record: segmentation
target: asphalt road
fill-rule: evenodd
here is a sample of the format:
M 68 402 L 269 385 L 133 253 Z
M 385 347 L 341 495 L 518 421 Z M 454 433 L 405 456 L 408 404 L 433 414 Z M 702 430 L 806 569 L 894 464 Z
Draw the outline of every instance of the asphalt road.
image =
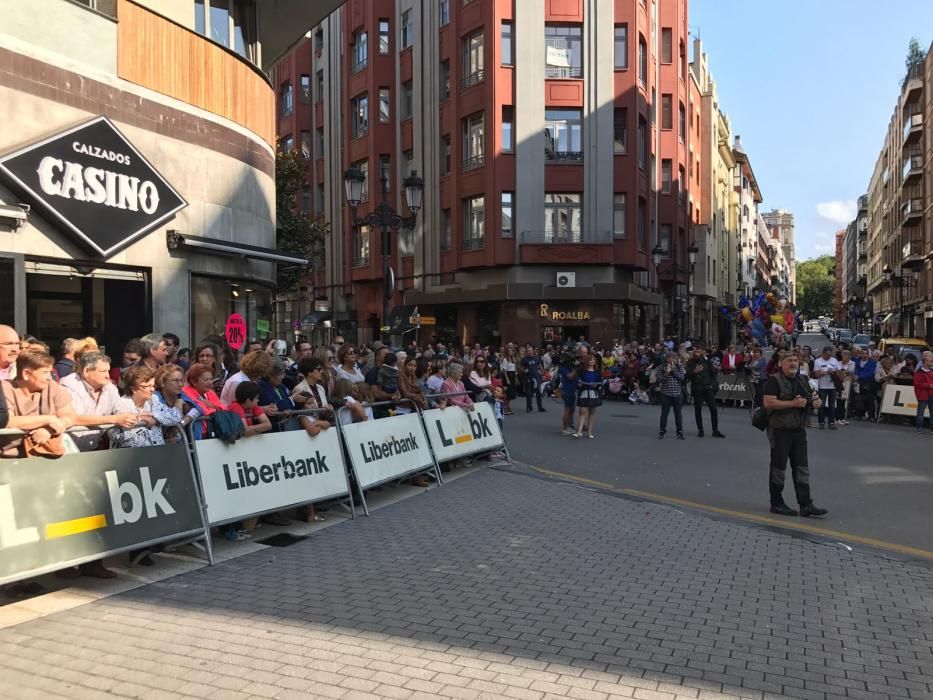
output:
M 505 430 L 512 458 L 537 468 L 568 475 L 605 487 L 681 500 L 769 524 L 818 529 L 828 537 L 857 546 L 868 540 L 879 540 L 908 555 L 923 555 L 905 548 L 924 550 L 933 558 L 933 434 L 917 435 L 912 427 L 854 422 L 835 431 L 808 430 L 812 494 L 816 504 L 830 511 L 824 519 L 785 518 L 768 513 L 768 444 L 766 436 L 751 426 L 749 410 L 731 408 L 721 409 L 720 427 L 727 439 L 710 438 L 709 413 L 704 412 L 705 438 L 697 438 L 692 405 L 684 408 L 685 442 L 674 439 L 672 415 L 665 440 L 657 440 L 660 406 L 633 406 L 623 401 L 608 401 L 598 410 L 594 440 L 577 440 L 560 434 L 560 405 L 546 401 L 547 413 L 525 413 L 523 399 L 519 397 L 514 415 L 506 417 Z M 826 342 L 822 335 L 807 334 L 799 341 L 818 349 Z M 784 499 L 793 506 L 795 502 L 789 470 Z

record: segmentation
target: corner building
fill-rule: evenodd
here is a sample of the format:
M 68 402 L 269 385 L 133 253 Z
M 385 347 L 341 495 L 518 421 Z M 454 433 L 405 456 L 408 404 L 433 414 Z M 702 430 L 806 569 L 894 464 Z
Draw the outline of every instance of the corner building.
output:
M 315 286 L 328 297 L 335 328 L 361 340 L 373 339 L 381 322 L 383 281 L 379 231 L 353 225 L 343 194 L 342 172 L 353 164 L 367 174 L 366 193 L 357 213 L 361 217 L 380 204 L 379 172 L 387 172 L 389 204 L 407 215 L 401 181 L 415 169 L 425 180 L 424 205 L 414 230 L 393 234 L 391 264 L 398 278 L 391 334 L 408 338 L 408 318 L 415 307 L 424 319 L 419 339 L 444 338 L 497 344 L 503 340 L 559 342 L 581 336 L 603 340 L 657 335 L 663 319 L 665 333 L 676 328 L 675 288 L 685 283 L 690 238 L 688 161 L 687 4 L 681 0 L 547 0 L 537 1 L 351 0 L 317 27 L 273 72 L 280 97 L 310 82 L 309 105 L 300 112 L 279 103 L 279 147 L 296 148 L 310 138 L 308 210 L 331 224 L 325 278 Z M 650 251 L 659 245 L 666 253 L 656 270 Z
M 302 35 L 291 27 L 316 23 L 339 4 L 334 0 L 312 3 L 284 0 L 269 14 L 270 4 L 241 0 L 34 0 L 5 3 L 0 43 L 0 320 L 55 345 L 66 337 L 95 336 L 116 357 L 127 339 L 152 331 L 177 333 L 188 346 L 210 333 L 223 333 L 227 317 L 236 311 L 246 319 L 248 335 L 262 337 L 272 321 L 276 264 L 306 264 L 275 250 L 275 95 L 262 63 L 281 55 Z

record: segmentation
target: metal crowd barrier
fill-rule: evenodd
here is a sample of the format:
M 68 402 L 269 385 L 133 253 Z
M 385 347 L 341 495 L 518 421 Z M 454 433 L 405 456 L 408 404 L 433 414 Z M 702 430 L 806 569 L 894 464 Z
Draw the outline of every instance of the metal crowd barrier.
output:
M 458 392 L 441 393 L 437 394 L 431 393 L 425 395 L 428 400 L 439 398 L 446 398 L 458 396 L 469 396 L 470 392 L 466 391 Z M 512 462 L 509 450 L 503 435 L 501 449 L 506 457 L 506 462 L 512 466 Z M 452 405 L 448 404 L 447 408 L 438 410 L 445 410 L 448 408 L 460 408 L 463 410 L 469 410 L 456 405 Z M 474 401 L 472 405 L 476 406 L 482 404 L 490 405 L 484 401 L 478 402 Z M 424 412 L 420 411 L 422 417 L 422 421 L 425 422 L 425 428 L 428 432 L 427 424 L 424 417 Z M 432 451 L 434 451 L 433 445 L 429 439 L 429 444 L 432 444 Z M 435 410 L 437 409 L 427 409 L 430 410 Z
M 178 546 L 202 541 L 210 565 L 214 563 L 209 529 L 197 486 L 197 479 L 184 431 L 180 431 L 183 444 L 72 452 L 58 458 L 30 457 L 0 459 L 0 511 L 4 514 L 0 527 L 0 585 L 129 552 L 168 543 Z M 98 426 L 71 426 L 66 434 L 105 431 L 118 425 L 105 424 Z M 0 430 L 0 436 L 27 436 L 25 431 L 9 428 Z M 22 462 L 41 462 L 41 468 L 22 469 Z M 159 464 L 158 479 L 150 475 L 149 464 Z M 187 470 L 179 469 L 182 455 L 187 459 Z M 134 429 L 148 425 L 142 421 Z M 44 495 L 45 489 L 51 489 L 51 495 Z M 177 458 L 167 452 L 178 452 Z

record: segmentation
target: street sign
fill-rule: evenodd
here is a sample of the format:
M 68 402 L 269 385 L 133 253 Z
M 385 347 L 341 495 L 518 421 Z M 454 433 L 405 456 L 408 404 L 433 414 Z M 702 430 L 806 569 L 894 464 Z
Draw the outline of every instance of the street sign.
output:
M 233 350 L 238 350 L 242 348 L 246 341 L 246 323 L 244 318 L 239 314 L 234 313 L 228 317 L 225 328 L 225 338 L 227 342 Z
M 436 317 L 430 316 L 423 316 L 423 315 L 419 317 L 420 321 L 420 325 L 424 325 L 435 326 L 436 324 Z

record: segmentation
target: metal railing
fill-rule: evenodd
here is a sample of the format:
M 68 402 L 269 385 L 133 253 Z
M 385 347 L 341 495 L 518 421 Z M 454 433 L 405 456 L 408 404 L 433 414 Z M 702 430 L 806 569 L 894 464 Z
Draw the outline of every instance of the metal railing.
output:
M 572 66 L 568 67 L 556 66 L 551 66 L 545 65 L 545 77 L 548 79 L 577 79 L 582 78 L 583 71 L 582 66 Z
M 590 244 L 603 245 L 612 244 L 612 231 L 594 231 L 566 230 L 560 231 L 546 230 L 544 231 L 521 231 L 519 238 L 520 245 L 553 245 L 576 244 Z
M 355 74 L 365 69 L 368 65 L 368 58 L 363 58 L 363 59 L 351 64 L 350 69 L 350 74 Z
M 484 237 L 478 237 L 464 238 L 462 242 L 462 250 L 468 251 L 477 250 L 484 248 Z
M 545 157 L 547 161 L 558 162 L 583 162 L 584 155 L 583 151 L 559 150 L 553 150 L 546 148 L 545 151 Z
M 461 80 L 461 88 L 467 88 L 480 83 L 484 81 L 485 74 L 483 69 L 480 69 L 464 75 Z
M 462 165 L 462 170 L 465 171 L 476 169 L 483 167 L 485 159 L 483 153 L 464 157 Z

